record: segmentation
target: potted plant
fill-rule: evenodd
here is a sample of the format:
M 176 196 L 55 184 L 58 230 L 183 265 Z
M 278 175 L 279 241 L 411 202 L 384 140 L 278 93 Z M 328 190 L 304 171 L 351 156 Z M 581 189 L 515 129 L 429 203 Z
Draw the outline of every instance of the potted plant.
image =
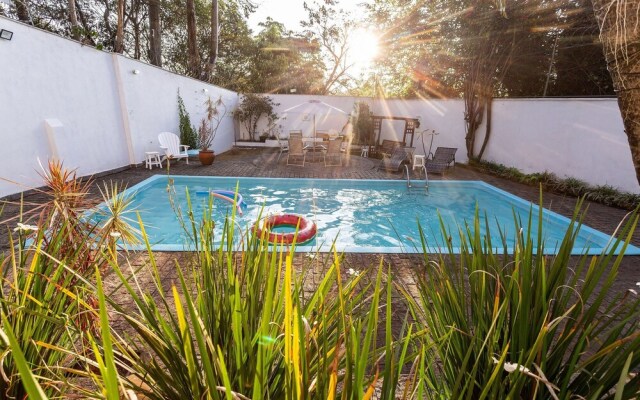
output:
M 199 145 L 200 149 L 198 156 L 202 165 L 210 165 L 214 162 L 215 154 L 210 148 L 222 121 L 226 113 L 226 107 L 220 96 L 216 101 L 213 101 L 210 96 L 205 102 L 206 110 L 206 116 L 202 120 L 198 132 Z

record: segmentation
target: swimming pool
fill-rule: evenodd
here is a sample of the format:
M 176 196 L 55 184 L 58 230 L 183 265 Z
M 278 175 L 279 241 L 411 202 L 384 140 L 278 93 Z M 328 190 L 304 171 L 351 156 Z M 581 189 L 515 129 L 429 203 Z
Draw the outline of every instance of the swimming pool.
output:
M 209 191 L 214 189 L 235 190 L 237 184 L 247 206 L 237 221 L 242 228 L 250 228 L 260 214 L 293 213 L 300 214 L 317 223 L 318 232 L 316 238 L 297 249 L 304 251 L 329 251 L 335 239 L 338 251 L 370 253 L 422 253 L 418 222 L 425 233 L 430 251 L 436 251 L 445 244 L 441 234 L 439 216 L 447 227 L 455 249 L 459 246 L 458 226 L 464 226 L 465 220 L 472 223 L 477 203 L 481 216 L 487 215 L 494 246 L 501 246 L 499 226 L 512 247 L 515 233 L 514 212 L 519 215 L 523 223 L 527 224 L 531 203 L 481 181 L 432 181 L 428 192 L 423 188 L 408 189 L 404 180 L 357 180 L 200 177 L 156 175 L 128 189 L 127 193 L 134 194 L 133 206 L 140 214 L 153 249 L 160 251 L 183 251 L 191 247 L 175 213 L 171 206 L 167 189 L 169 178 L 173 182 L 177 202 L 186 211 L 186 191 L 188 187 L 197 221 L 201 218 L 207 204 Z M 543 219 L 546 247 L 551 253 L 561 241 L 570 222 L 567 218 L 545 209 Z M 587 249 L 590 254 L 599 254 L 611 237 L 584 225 L 573 249 L 574 254 L 583 254 Z M 231 213 L 231 203 L 215 198 L 213 218 L 220 230 L 226 215 Z M 537 206 L 534 205 L 533 232 L 537 232 Z M 630 246 L 625 254 L 640 254 L 640 249 Z

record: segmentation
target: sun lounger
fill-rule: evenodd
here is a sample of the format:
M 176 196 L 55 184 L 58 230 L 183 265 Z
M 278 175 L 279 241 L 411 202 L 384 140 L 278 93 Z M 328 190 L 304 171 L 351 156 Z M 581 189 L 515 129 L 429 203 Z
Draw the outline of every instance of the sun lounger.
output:
M 412 152 L 414 148 L 404 147 L 396 147 L 390 156 L 384 155 L 381 163 L 378 168 L 383 169 L 387 171 L 392 171 L 396 172 L 400 170 L 401 166 L 405 163 L 410 162 Z
M 438 147 L 432 157 L 425 161 L 425 167 L 427 172 L 444 174 L 444 173 L 451 165 L 455 166 L 455 154 L 458 148 L 442 147 Z

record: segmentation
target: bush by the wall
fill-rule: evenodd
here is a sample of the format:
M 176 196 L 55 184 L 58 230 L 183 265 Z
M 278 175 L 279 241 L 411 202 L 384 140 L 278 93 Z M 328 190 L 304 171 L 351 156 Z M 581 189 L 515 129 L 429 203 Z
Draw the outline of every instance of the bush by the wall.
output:
M 625 209 L 632 210 L 636 208 L 640 203 L 640 195 L 620 191 L 608 185 L 593 186 L 585 182 L 575 178 L 559 178 L 555 174 L 547 172 L 526 174 L 515 168 L 488 161 L 479 161 L 475 160 L 468 162 L 470 166 L 482 172 L 514 181 L 530 185 L 542 185 L 543 190 L 559 194 L 565 194 L 577 197 L 583 197 L 588 200 L 609 206 L 613 206 Z
M 178 92 L 177 100 L 178 104 L 179 122 L 180 139 L 180 143 L 188 146 L 192 149 L 198 149 L 197 137 L 198 138 L 195 127 L 191 123 L 189 114 L 179 93 Z

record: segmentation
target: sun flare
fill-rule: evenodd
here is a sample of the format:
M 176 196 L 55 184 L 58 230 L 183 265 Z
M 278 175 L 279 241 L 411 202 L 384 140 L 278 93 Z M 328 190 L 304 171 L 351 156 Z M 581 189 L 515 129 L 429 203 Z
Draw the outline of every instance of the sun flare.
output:
M 371 67 L 371 66 L 379 51 L 379 45 L 378 36 L 372 32 L 364 29 L 357 29 L 352 34 L 349 40 L 349 57 L 355 68 L 360 72 L 365 69 Z

